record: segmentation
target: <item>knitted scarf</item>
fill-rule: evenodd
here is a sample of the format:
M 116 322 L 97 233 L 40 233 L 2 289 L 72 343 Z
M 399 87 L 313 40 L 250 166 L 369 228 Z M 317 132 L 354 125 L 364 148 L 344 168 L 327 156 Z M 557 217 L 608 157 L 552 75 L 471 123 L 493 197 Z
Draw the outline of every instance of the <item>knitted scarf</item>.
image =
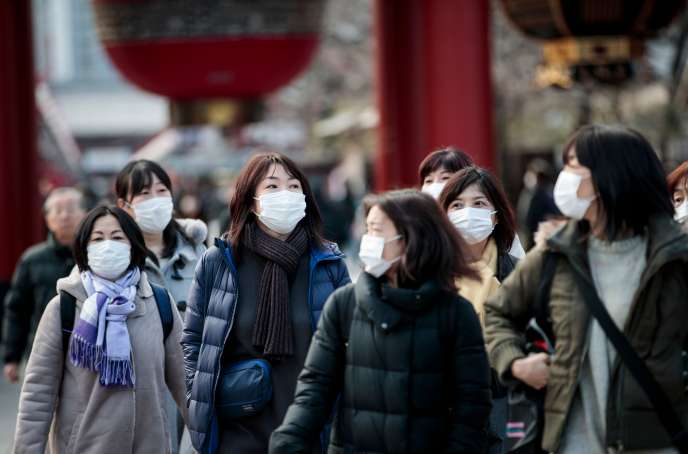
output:
M 252 223 L 247 225 L 243 238 L 243 245 L 248 249 L 267 260 L 259 281 L 256 320 L 253 332 L 253 343 L 256 348 L 263 351 L 263 355 L 268 358 L 279 360 L 293 355 L 292 323 L 289 311 L 289 297 L 290 293 L 288 275 L 296 272 L 300 259 L 307 249 L 309 241 L 307 233 L 302 227 L 298 226 L 285 241 L 270 236 L 261 230 L 257 225 Z
M 134 387 L 135 377 L 132 361 L 130 340 L 126 322 L 127 316 L 134 311 L 137 288 L 140 278 L 140 270 L 136 267 L 115 282 L 98 277 L 87 270 L 81 274 L 81 279 L 88 296 L 82 306 L 79 317 L 71 337 L 70 346 L 70 359 L 74 365 L 99 373 L 100 384 L 107 387 L 116 386 Z

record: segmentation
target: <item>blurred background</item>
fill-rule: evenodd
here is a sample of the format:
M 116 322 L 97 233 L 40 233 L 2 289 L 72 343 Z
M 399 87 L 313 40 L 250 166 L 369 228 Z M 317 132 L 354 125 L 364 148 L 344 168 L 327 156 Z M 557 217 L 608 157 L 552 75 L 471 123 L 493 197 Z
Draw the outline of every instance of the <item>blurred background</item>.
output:
M 0 209 L 4 219 L 0 227 L 6 242 L 0 261 L 0 297 L 4 294 L 21 251 L 46 236 L 39 204 L 52 188 L 73 184 L 85 189 L 92 204 L 112 197 L 113 177 L 128 160 L 145 158 L 158 161 L 172 174 L 177 214 L 208 221 L 211 236 L 226 230 L 233 178 L 251 154 L 271 149 L 285 153 L 301 164 L 315 189 L 326 224 L 327 236 L 355 255 L 361 225 L 354 219 L 362 196 L 370 191 L 418 185 L 417 168 L 423 157 L 436 148 L 452 145 L 463 149 L 502 178 L 522 222 L 534 173 L 545 182 L 553 182 L 563 141 L 579 126 L 591 122 L 624 123 L 646 134 L 669 170 L 688 158 L 686 58 L 688 27 L 684 0 L 195 0 L 3 0 L 0 4 Z M 13 430 L 17 386 L 0 385 L 0 441 L 8 444 Z

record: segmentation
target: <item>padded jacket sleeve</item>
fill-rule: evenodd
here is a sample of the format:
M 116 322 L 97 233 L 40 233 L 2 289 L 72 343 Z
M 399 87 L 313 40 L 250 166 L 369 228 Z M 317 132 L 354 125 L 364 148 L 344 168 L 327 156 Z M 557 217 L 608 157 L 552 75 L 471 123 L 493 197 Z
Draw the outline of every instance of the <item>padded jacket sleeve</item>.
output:
M 343 259 L 337 262 L 337 277 L 336 288 L 340 288 L 351 283 L 352 282 L 349 274 L 348 269 Z
M 197 369 L 197 362 L 202 340 L 203 327 L 204 327 L 207 304 L 206 292 L 211 290 L 205 288 L 206 283 L 207 263 L 208 252 L 206 252 L 198 263 L 195 271 L 195 275 L 188 295 L 183 332 L 181 338 L 184 360 L 187 405 L 189 400 L 195 373 Z
M 485 336 L 492 365 L 499 375 L 502 382 L 508 383 L 513 381 L 510 370 L 514 360 L 524 357 L 524 339 L 523 334 L 529 319 L 532 315 L 532 307 L 539 287 L 544 255 L 542 251 L 536 250 L 527 255 L 503 283 L 497 294 L 485 303 Z
M 349 310 L 347 292 L 351 291 L 349 287 L 335 291 L 326 303 L 308 352 L 303 370 L 299 376 L 294 399 L 286 414 L 282 425 L 274 431 L 270 440 L 269 452 L 273 454 L 294 453 L 310 453 L 321 431 L 330 417 L 336 398 L 340 391 L 343 378 L 345 359 L 345 346 L 340 323 L 348 318 L 342 316 L 342 310 Z
M 21 360 L 27 345 L 35 304 L 29 271 L 29 265 L 25 257 L 21 257 L 13 276 L 10 288 L 5 298 L 5 324 L 4 328 L 5 336 L 4 340 L 5 348 L 5 363 L 17 363 Z

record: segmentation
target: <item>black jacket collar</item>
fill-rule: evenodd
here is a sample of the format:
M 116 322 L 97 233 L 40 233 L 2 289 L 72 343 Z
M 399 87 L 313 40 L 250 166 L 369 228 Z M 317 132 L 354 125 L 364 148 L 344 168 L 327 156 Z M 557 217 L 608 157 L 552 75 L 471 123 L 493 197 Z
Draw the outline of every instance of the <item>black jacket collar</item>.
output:
M 368 273 L 362 272 L 355 286 L 355 294 L 357 303 L 370 319 L 385 329 L 392 328 L 404 319 L 410 319 L 414 315 L 425 311 L 436 304 L 438 299 L 443 293 L 437 282 L 429 281 L 423 284 L 418 289 L 395 288 L 386 284 L 384 278 L 377 279 Z

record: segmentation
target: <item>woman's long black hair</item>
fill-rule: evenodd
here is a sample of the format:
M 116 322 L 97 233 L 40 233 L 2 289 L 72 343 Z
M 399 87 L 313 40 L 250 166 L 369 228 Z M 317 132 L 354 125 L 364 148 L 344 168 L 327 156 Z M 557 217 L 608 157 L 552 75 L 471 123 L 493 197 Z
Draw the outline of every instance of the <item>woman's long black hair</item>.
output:
M 566 164 L 573 148 L 580 164 L 590 169 L 599 200 L 606 214 L 605 235 L 611 242 L 630 230 L 636 235 L 644 232 L 652 217 L 661 216 L 673 217 L 674 212 L 671 197 L 662 165 L 651 145 L 640 133 L 627 127 L 617 126 L 589 125 L 583 127 L 576 132 L 565 147 L 563 153 L 563 159 Z

